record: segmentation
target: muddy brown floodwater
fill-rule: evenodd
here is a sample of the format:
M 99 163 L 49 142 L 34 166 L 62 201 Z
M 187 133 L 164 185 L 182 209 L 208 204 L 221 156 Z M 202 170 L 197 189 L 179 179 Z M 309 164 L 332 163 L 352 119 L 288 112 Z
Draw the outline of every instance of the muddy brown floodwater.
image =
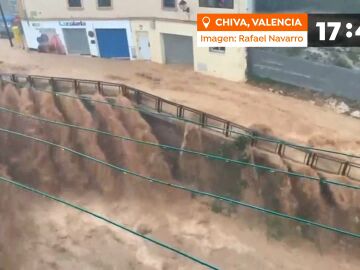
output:
M 218 204 L 210 200 L 141 180 L 49 146 L 2 132 L 0 136 L 0 174 L 61 197 L 113 219 L 142 233 L 163 241 L 216 265 L 221 269 L 359 269 L 359 241 L 289 222 L 283 224 L 276 218 L 267 219 L 261 214 L 245 209 Z M 72 269 L 206 269 L 190 261 L 86 215 L 0 182 L 0 270 Z M 313 205 L 301 205 L 300 199 L 318 206 L 311 216 L 321 221 L 337 223 L 340 218 L 348 230 L 359 230 L 358 223 L 346 218 L 345 214 L 359 214 L 358 196 L 353 193 L 337 193 L 333 190 L 335 204 L 329 206 L 323 200 L 317 183 L 303 185 L 292 179 L 283 178 L 278 184 L 270 185 L 275 178 L 260 181 L 262 176 L 256 172 L 224 167 L 229 165 L 218 165 L 181 154 L 175 158 L 163 150 L 65 127 L 51 125 L 1 112 L 0 117 L 0 126 L 57 143 L 139 173 L 145 175 L 209 191 L 214 191 L 262 205 L 279 208 L 296 214 L 299 209 L 310 209 Z M 142 140 L 158 142 L 158 138 L 147 121 L 135 111 L 115 110 L 109 105 L 86 103 L 24 88 L 19 90 L 7 84 L 0 92 L 0 105 L 9 108 L 55 120 L 68 122 Z M 186 124 L 182 146 L 202 150 L 208 145 L 218 148 L 217 144 L 208 143 L 209 137 L 196 127 Z M 125 97 L 120 97 L 115 101 L 126 106 L 132 105 Z M 347 196 L 341 205 L 337 204 L 339 195 Z M 242 183 L 235 192 L 234 183 Z M 252 179 L 245 183 L 241 178 Z M 99 100 L 105 100 L 100 96 L 94 96 Z
M 261 125 L 270 128 L 276 136 L 299 143 L 308 144 L 355 153 L 360 153 L 360 140 L 357 135 L 360 131 L 360 120 L 347 116 L 338 114 L 328 108 L 317 106 L 307 101 L 279 95 L 245 83 L 238 83 L 203 75 L 193 72 L 191 67 L 171 65 L 162 65 L 154 63 L 141 61 L 126 61 L 74 56 L 64 56 L 38 53 L 34 52 L 29 53 L 20 49 L 11 49 L 6 40 L 0 40 L 0 71 L 62 77 L 69 77 L 117 82 L 121 82 L 162 97 L 218 116 L 245 126 Z

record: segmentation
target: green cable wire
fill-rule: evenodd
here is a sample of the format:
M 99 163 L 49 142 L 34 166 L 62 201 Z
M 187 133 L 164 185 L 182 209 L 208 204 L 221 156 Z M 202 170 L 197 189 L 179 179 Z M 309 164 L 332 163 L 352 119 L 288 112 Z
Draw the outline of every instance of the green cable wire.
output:
M 76 99 L 84 100 L 88 100 L 93 102 L 111 105 L 114 107 L 122 109 L 132 110 L 145 113 L 146 114 L 157 115 L 161 115 L 169 118 L 199 125 L 202 123 L 195 121 L 189 120 L 175 116 L 170 115 L 165 113 L 160 113 L 136 107 L 136 108 L 124 106 L 117 104 L 109 104 L 109 102 L 91 99 L 90 97 L 83 97 L 75 96 L 63 93 L 40 89 L 33 88 L 34 90 L 54 94 L 71 98 Z M 248 134 L 236 131 L 231 131 L 231 132 L 240 136 L 248 137 L 248 138 L 281 144 L 309 151 L 309 150 L 313 150 L 321 152 L 328 153 L 345 156 L 351 158 L 355 158 L 359 159 L 360 157 L 359 155 L 349 154 L 333 150 L 324 149 L 315 147 L 306 146 L 298 144 L 287 142 L 283 140 L 268 138 L 269 137 L 257 136 L 252 134 Z M 207 124 L 207 127 L 223 132 L 223 128 Z M 251 131 L 250 129 L 244 128 L 246 130 Z
M 106 162 L 64 146 L 18 132 L 0 128 L 0 132 L 3 132 L 29 139 L 62 149 L 63 150 L 103 165 L 115 170 L 121 172 L 126 175 L 131 175 L 149 181 L 150 183 L 154 183 L 167 186 L 172 188 L 186 191 L 192 193 L 213 198 L 219 200 L 242 206 L 265 213 L 273 215 L 291 220 L 296 221 L 300 223 L 317 227 L 327 230 L 356 238 L 360 238 L 360 234 L 355 233 L 351 232 L 338 228 L 308 220 L 264 208 L 236 200 L 230 198 L 207 192 L 200 191 L 195 189 L 188 188 L 181 185 L 176 184 L 172 184 L 168 182 L 155 178 L 142 175 L 132 171 L 117 166 Z
M 34 90 L 54 94 L 54 92 L 56 96 L 62 96 L 75 99 L 86 100 L 98 103 L 110 105 L 116 108 L 138 111 L 147 114 L 156 115 L 160 115 L 169 118 L 199 125 L 202 123 L 195 121 L 189 120 L 175 116 L 164 113 L 160 113 L 136 107 L 137 108 L 129 107 L 117 104 L 110 104 L 109 102 L 105 101 L 96 100 L 89 97 L 74 96 L 65 93 L 57 92 L 41 89 L 33 88 Z M 230 131 L 233 133 L 242 136 L 258 140 L 266 141 L 275 143 L 279 143 L 285 145 L 305 150 L 312 150 L 327 153 L 335 154 L 351 158 L 355 158 L 359 159 L 360 157 L 359 155 L 349 154 L 338 151 L 319 148 L 301 145 L 284 141 L 285 140 L 274 139 L 266 137 L 249 134 L 244 133 L 236 131 Z M 207 126 L 213 129 L 216 129 L 222 132 L 223 128 L 207 124 Z
M 248 166 L 267 171 L 269 171 L 272 173 L 280 173 L 288 175 L 302 178 L 313 181 L 318 181 L 322 183 L 326 183 L 332 185 L 359 190 L 360 186 L 358 185 L 345 184 L 345 183 L 336 180 L 328 179 L 324 179 L 320 178 L 287 171 L 274 168 L 246 162 L 230 159 L 215 155 L 195 151 L 183 148 L 179 148 L 172 146 L 134 139 L 133 138 L 116 135 L 111 133 L 96 129 L 83 127 L 79 125 L 76 125 L 44 118 L 28 114 L 23 113 L 0 106 L 0 111 L 7 112 L 15 115 L 21 117 L 25 117 L 31 119 L 56 125 L 68 127 L 91 132 L 103 135 L 108 136 L 127 141 L 130 141 L 138 144 L 142 144 L 154 147 L 158 147 L 162 149 L 186 153 L 216 160 L 222 161 L 228 163 L 233 163 L 239 165 Z
M 147 236 L 139 233 L 121 224 L 107 218 L 84 208 L 67 201 L 59 197 L 53 196 L 48 193 L 41 191 L 29 186 L 25 185 L 13 180 L 0 176 L 0 181 L 16 186 L 16 187 L 36 194 L 59 203 L 83 212 L 107 223 L 114 225 L 114 226 L 146 240 L 171 251 L 185 257 L 210 269 L 218 270 L 220 269 L 212 265 L 193 256 L 171 246 L 153 238 Z
M 75 96 L 59 92 L 49 91 L 50 90 L 31 88 L 37 91 L 45 92 L 57 95 L 58 96 L 62 96 L 75 99 L 92 101 L 93 102 L 105 104 L 110 105 L 116 108 L 131 110 L 153 115 L 160 115 L 169 118 L 199 125 L 202 123 L 195 121 L 189 120 L 175 116 L 170 115 L 165 113 L 160 113 L 152 111 L 146 110 L 147 109 L 129 107 L 117 104 L 110 104 L 109 102 L 105 101 L 96 100 L 88 97 Z M 301 149 L 308 150 L 313 150 L 321 152 L 335 154 L 345 156 L 351 158 L 360 158 L 360 155 L 349 154 L 337 151 L 313 147 L 287 142 L 283 140 L 268 138 L 269 137 L 258 136 L 251 134 L 242 133 L 237 131 L 230 131 L 233 133 L 242 136 L 258 140 L 266 141 L 275 143 L 279 143 L 285 145 L 290 146 Z M 207 126 L 213 129 L 217 129 L 217 130 L 222 132 L 223 128 L 207 124 Z
M 199 125 L 201 123 L 194 121 L 185 119 L 175 116 L 167 114 L 160 114 L 157 112 L 155 112 L 141 108 L 135 107 L 130 107 L 117 104 L 112 104 L 107 101 L 95 100 L 89 97 L 85 96 L 78 96 L 70 95 L 65 93 L 57 92 L 41 89 L 36 89 L 34 90 L 48 93 L 57 95 L 58 96 L 66 97 L 74 99 L 90 101 L 93 102 L 106 105 L 109 105 L 116 108 L 133 111 L 140 112 L 147 114 L 159 116 L 160 115 L 164 116 L 168 118 L 176 120 L 180 120 L 186 122 Z M 211 126 L 221 131 L 223 129 L 215 126 Z

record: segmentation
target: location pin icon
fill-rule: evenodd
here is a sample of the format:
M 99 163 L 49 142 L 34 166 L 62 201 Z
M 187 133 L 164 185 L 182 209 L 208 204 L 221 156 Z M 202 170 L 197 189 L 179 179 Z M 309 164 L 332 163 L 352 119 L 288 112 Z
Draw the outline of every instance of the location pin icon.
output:
M 206 29 L 207 29 L 210 23 L 210 18 L 208 17 L 203 17 L 202 20 L 203 23 Z

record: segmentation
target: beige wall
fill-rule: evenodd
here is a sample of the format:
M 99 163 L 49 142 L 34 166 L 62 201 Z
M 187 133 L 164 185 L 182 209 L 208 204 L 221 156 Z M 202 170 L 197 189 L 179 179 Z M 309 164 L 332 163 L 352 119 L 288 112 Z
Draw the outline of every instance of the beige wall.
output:
M 247 65 L 246 56 L 246 48 L 226 48 L 225 54 L 221 53 L 210 52 L 208 48 L 196 48 L 197 60 L 195 67 L 195 70 L 205 74 L 217 77 L 235 81 L 246 81 L 246 69 Z
M 190 14 L 185 13 L 179 9 L 175 10 L 166 10 L 162 8 L 162 0 L 112 0 L 113 7 L 109 9 L 101 9 L 97 8 L 97 0 L 82 0 L 83 4 L 83 8 L 79 9 L 69 9 L 67 5 L 68 1 L 66 0 L 18 0 L 23 2 L 23 5 L 26 10 L 28 18 L 33 19 L 66 19 L 70 18 L 79 19 L 107 19 L 137 17 L 151 17 L 182 20 L 189 20 L 196 21 L 196 13 L 233 13 L 246 12 L 248 0 L 235 0 L 234 9 L 199 8 L 198 6 L 199 0 L 189 0 L 187 1 L 190 8 Z
M 242 48 L 226 48 L 225 54 L 210 52 L 208 48 L 201 48 L 197 47 L 196 25 L 192 23 L 172 22 L 157 21 L 153 22 L 146 20 L 134 20 L 130 22 L 133 34 L 133 43 L 136 49 L 136 54 L 139 55 L 138 46 L 138 42 L 136 36 L 136 32 L 141 31 L 145 31 L 149 33 L 149 39 L 151 46 L 151 60 L 155 62 L 165 64 L 164 46 L 161 34 L 163 33 L 192 36 L 193 38 L 194 69 L 201 73 L 231 80 L 236 81 L 244 81 L 246 78 L 245 74 L 246 70 L 246 49 Z

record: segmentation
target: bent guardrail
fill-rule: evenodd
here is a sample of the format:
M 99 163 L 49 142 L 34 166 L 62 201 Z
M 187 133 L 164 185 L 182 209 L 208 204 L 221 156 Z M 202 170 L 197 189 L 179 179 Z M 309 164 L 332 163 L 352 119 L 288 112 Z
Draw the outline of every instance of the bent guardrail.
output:
M 360 181 L 360 156 L 352 155 L 330 150 L 326 150 L 312 147 L 294 144 L 274 137 L 259 134 L 258 132 L 213 115 L 170 101 L 135 88 L 122 84 L 99 81 L 57 77 L 31 75 L 11 74 L 0 74 L 0 81 L 12 82 L 22 86 L 28 84 L 32 87 L 40 89 L 49 87 L 56 92 L 60 92 L 75 91 L 77 95 L 98 93 L 108 97 L 115 97 L 119 95 L 125 96 L 137 105 L 135 106 L 166 116 L 189 122 L 222 134 L 227 137 L 236 138 L 240 136 L 245 136 L 251 139 L 251 144 L 260 149 L 277 154 L 284 159 L 301 163 L 323 172 L 339 175 L 346 176 L 352 179 Z

